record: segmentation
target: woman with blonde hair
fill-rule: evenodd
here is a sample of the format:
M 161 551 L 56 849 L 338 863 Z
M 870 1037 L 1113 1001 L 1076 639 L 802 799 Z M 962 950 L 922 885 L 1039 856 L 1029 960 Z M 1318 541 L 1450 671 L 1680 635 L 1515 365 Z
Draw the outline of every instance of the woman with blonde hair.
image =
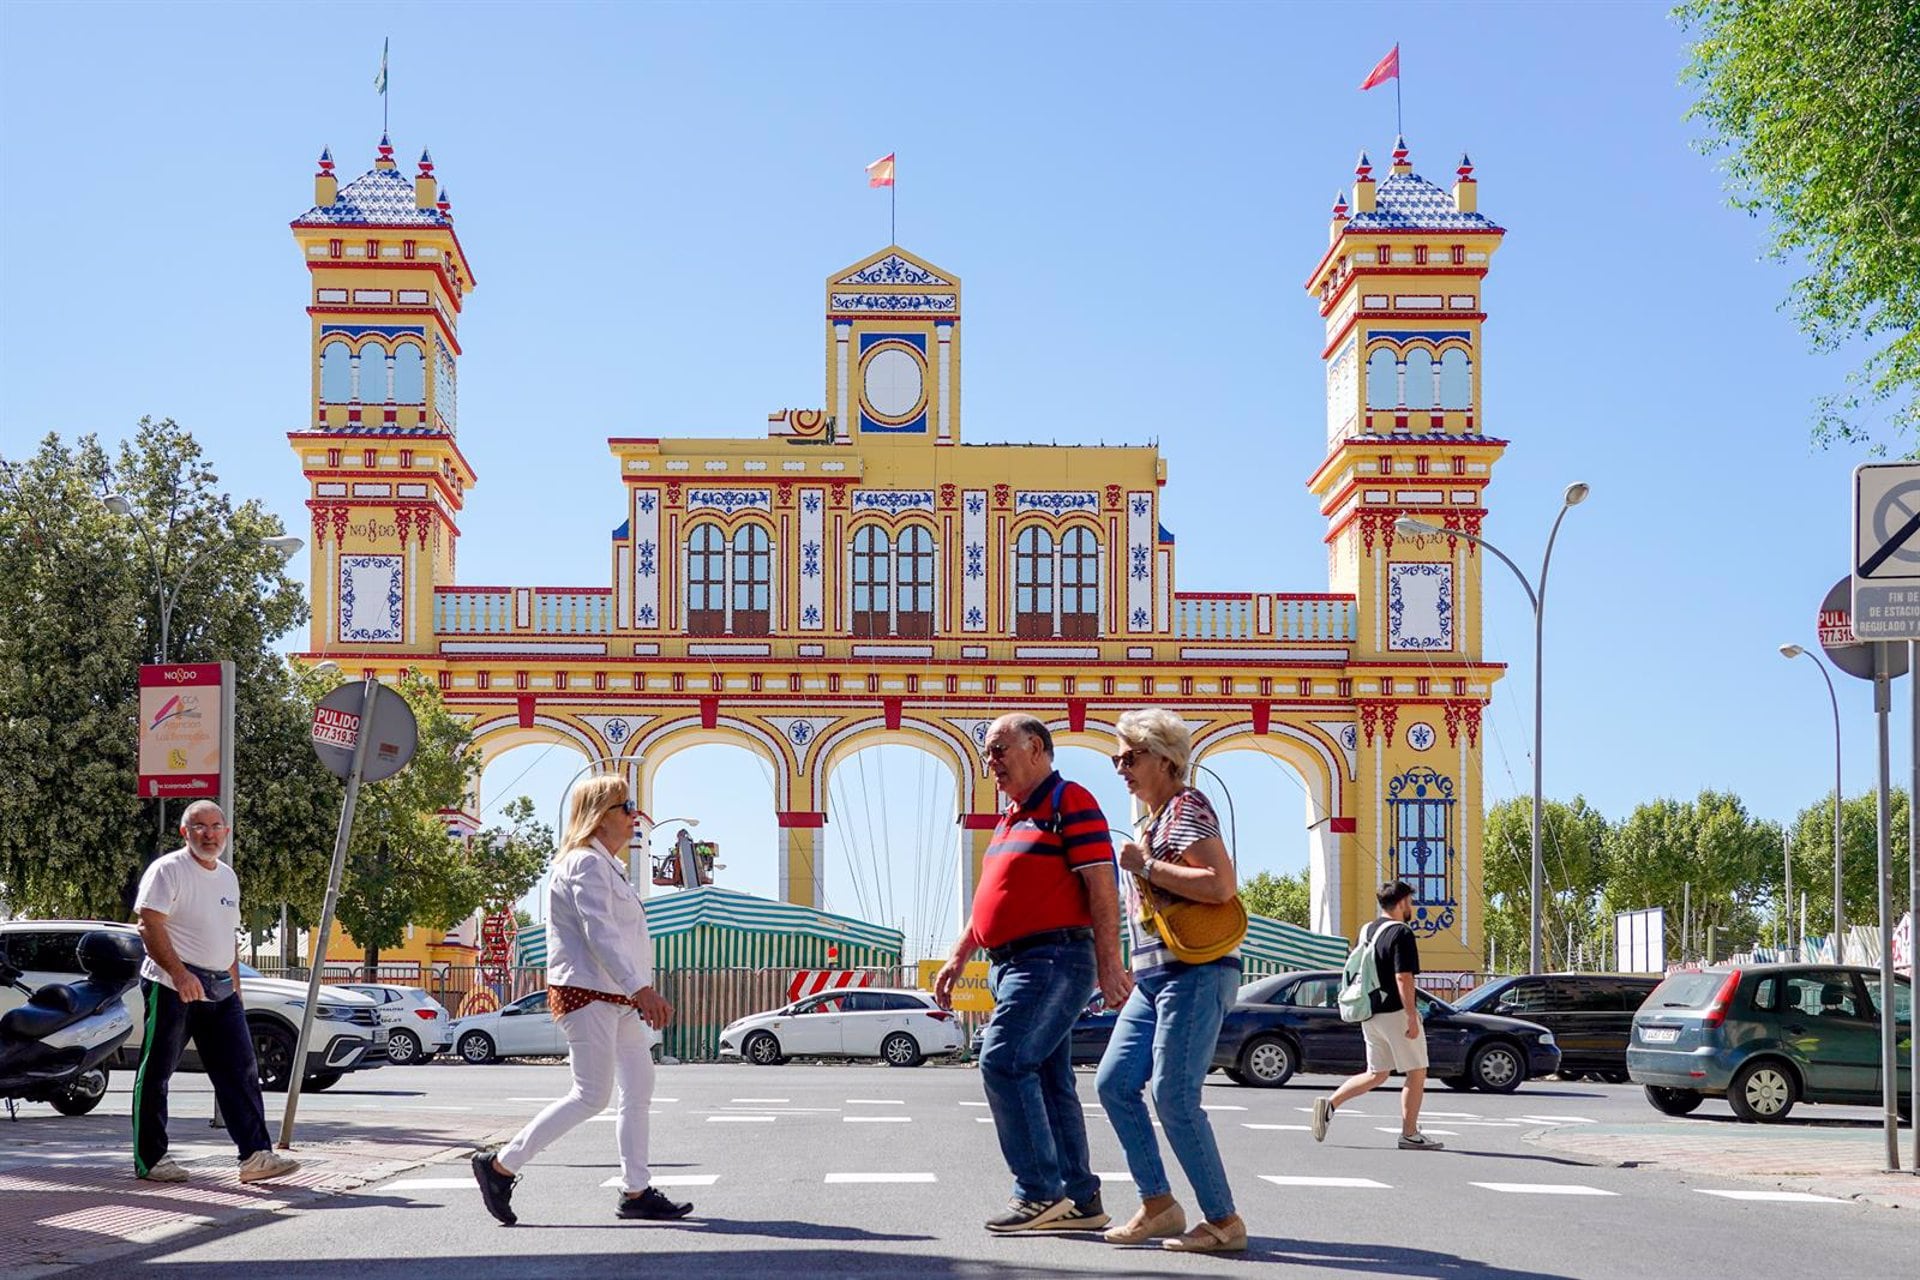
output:
M 1201 1104 L 1202 1088 L 1224 1014 L 1232 1006 L 1242 973 L 1238 947 L 1205 963 L 1185 963 L 1174 956 L 1154 923 L 1154 907 L 1177 902 L 1226 903 L 1237 894 L 1235 872 L 1215 811 L 1204 795 L 1188 784 L 1192 744 L 1185 722 L 1167 709 L 1150 708 L 1126 712 L 1115 725 L 1119 749 L 1111 759 L 1128 789 L 1145 808 L 1137 839 L 1120 846 L 1117 860 L 1127 875 L 1133 992 L 1121 1010 L 1097 1074 L 1098 1094 L 1122 1147 L 1143 1204 L 1128 1222 L 1105 1233 L 1109 1243 L 1138 1244 L 1159 1238 L 1164 1248 L 1182 1251 L 1233 1251 L 1247 1246 L 1246 1226 L 1237 1214 L 1213 1132 Z M 1150 1081 L 1156 1114 L 1196 1196 L 1203 1219 L 1191 1229 L 1171 1189 L 1143 1095 Z
M 471 1163 L 488 1212 L 505 1225 L 518 1221 L 510 1204 L 519 1169 L 557 1138 L 603 1111 L 617 1088 L 616 1140 L 620 1151 L 623 1189 L 614 1209 L 619 1218 L 668 1219 L 684 1217 L 693 1205 L 674 1202 L 652 1185 L 647 1163 L 648 1115 L 654 1077 L 651 1047 L 674 1009 L 653 987 L 652 954 L 640 893 L 628 882 L 621 859 L 638 823 L 638 809 L 621 777 L 603 773 L 573 789 L 560 855 L 553 866 L 546 901 L 549 1007 L 568 1039 L 573 1083 L 569 1094 L 546 1107 L 505 1148 L 475 1153 Z

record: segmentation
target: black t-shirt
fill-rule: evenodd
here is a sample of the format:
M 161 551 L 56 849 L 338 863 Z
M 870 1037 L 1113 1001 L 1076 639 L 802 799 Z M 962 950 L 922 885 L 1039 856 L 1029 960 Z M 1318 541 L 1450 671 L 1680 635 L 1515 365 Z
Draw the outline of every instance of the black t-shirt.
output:
M 1376 921 L 1371 937 L 1379 986 L 1373 994 L 1373 1007 L 1376 1014 L 1404 1011 L 1404 1007 L 1396 978 L 1402 973 L 1417 975 L 1420 971 L 1416 939 L 1411 929 L 1398 921 Z

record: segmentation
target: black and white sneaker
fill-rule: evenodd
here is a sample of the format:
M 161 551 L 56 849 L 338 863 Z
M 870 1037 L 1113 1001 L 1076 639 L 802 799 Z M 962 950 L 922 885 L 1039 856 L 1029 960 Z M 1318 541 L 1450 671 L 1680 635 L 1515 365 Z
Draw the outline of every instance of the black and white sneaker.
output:
M 1104 1211 L 1099 1190 L 1084 1201 L 1073 1201 L 1067 1213 L 1043 1224 L 1039 1229 L 1069 1231 L 1089 1231 L 1102 1229 L 1111 1221 L 1110 1216 Z
M 672 1220 L 686 1217 L 693 1209 L 691 1202 L 674 1202 L 657 1188 L 650 1186 L 638 1195 L 630 1196 L 623 1193 L 617 1201 L 616 1216 L 623 1219 Z
M 1427 1136 L 1422 1132 L 1417 1131 L 1413 1134 L 1400 1136 L 1397 1143 L 1399 1149 L 1408 1150 L 1420 1150 L 1437 1151 L 1446 1149 L 1444 1144 Z
M 1073 1211 L 1075 1202 L 1065 1196 L 1053 1201 L 1022 1199 L 1017 1197 L 1009 1200 L 1006 1211 L 984 1223 L 987 1230 L 997 1233 L 1014 1233 L 1046 1227 Z
M 502 1174 L 494 1166 L 495 1151 L 475 1152 L 471 1159 L 473 1172 L 480 1189 L 484 1205 L 489 1214 L 504 1225 L 514 1225 L 518 1220 L 511 1207 L 511 1196 L 518 1178 Z

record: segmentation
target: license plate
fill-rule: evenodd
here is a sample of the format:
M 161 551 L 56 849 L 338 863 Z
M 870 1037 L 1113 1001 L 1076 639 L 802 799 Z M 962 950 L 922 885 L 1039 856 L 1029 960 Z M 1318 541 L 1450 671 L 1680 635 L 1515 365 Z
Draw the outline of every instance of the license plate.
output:
M 1671 1043 L 1677 1041 L 1679 1034 L 1679 1028 L 1645 1028 L 1642 1032 L 1642 1040 L 1647 1043 Z

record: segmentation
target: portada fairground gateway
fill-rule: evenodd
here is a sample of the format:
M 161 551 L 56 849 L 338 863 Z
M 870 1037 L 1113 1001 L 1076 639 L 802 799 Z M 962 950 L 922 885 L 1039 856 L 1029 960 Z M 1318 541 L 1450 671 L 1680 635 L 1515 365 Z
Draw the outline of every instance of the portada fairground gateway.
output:
M 312 385 L 306 424 L 288 436 L 311 489 L 313 625 L 307 659 L 386 678 L 410 668 L 436 678 L 450 708 L 469 717 L 481 756 L 555 740 L 624 771 L 644 809 L 658 768 L 677 751 L 715 741 L 747 747 L 772 767 L 780 896 L 795 904 L 822 902 L 827 778 L 839 762 L 876 743 L 912 744 L 942 759 L 955 779 L 963 918 L 997 808 L 980 752 L 988 721 L 1012 709 L 1041 715 L 1061 743 L 1111 750 L 1113 721 L 1132 706 L 1167 705 L 1193 725 L 1197 755 L 1258 750 L 1286 764 L 1305 784 L 1315 930 L 1351 937 L 1374 912 L 1373 887 L 1397 874 L 1418 889 L 1423 959 L 1431 970 L 1480 968 L 1481 718 L 1502 666 L 1481 661 L 1481 557 L 1467 539 L 1395 537 L 1398 517 L 1477 534 L 1501 440 L 1486 435 L 1481 407 L 1483 284 L 1503 230 L 1479 210 L 1472 166 L 1462 158 L 1449 191 L 1418 175 L 1403 141 L 1378 179 L 1364 154 L 1319 246 L 1301 226 L 1306 296 L 1325 318 L 1326 450 L 1304 485 L 1326 518 L 1324 590 L 1178 591 L 1175 535 L 1160 522 L 1161 490 L 1176 479 L 1160 449 L 964 443 L 963 288 L 956 272 L 892 244 L 827 275 L 823 293 L 824 396 L 818 406 L 770 412 L 763 432 L 732 439 L 610 438 L 607 446 L 626 501 L 608 514 L 607 577 L 591 586 L 468 585 L 457 576 L 461 522 L 507 516 L 467 502 L 481 470 L 513 459 L 464 455 L 458 442 L 459 322 L 477 277 L 428 154 L 409 178 L 384 137 L 370 171 L 343 183 L 323 154 L 312 206 L 291 224 L 310 274 Z M 1257 545 L 1249 563 L 1301 563 L 1306 551 Z M 1028 424 L 991 421 L 986 436 L 1019 435 Z

